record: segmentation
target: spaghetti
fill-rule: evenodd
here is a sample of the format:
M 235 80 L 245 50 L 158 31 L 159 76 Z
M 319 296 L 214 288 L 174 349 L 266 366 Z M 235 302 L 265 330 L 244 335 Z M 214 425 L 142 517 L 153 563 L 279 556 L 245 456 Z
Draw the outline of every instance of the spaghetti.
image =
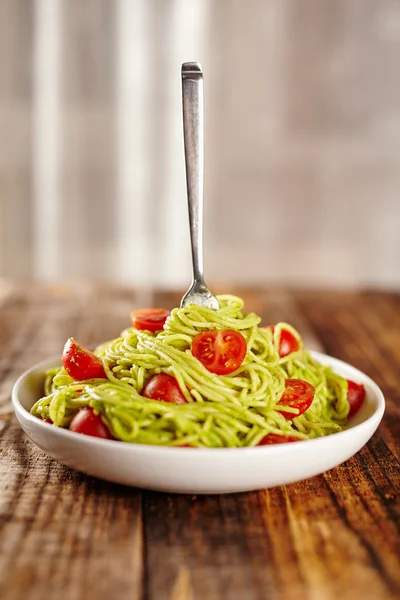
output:
M 45 395 L 32 408 L 32 414 L 51 421 L 56 426 L 67 427 L 80 409 L 88 406 L 101 416 L 114 438 L 127 442 L 162 445 L 205 447 L 232 447 L 255 446 L 263 442 L 266 436 L 290 436 L 291 441 L 310 439 L 340 431 L 346 425 L 349 409 L 347 381 L 313 359 L 306 349 L 297 331 L 287 323 L 280 323 L 273 328 L 260 328 L 260 317 L 253 313 L 243 313 L 243 300 L 234 296 L 218 296 L 220 307 L 218 311 L 195 305 L 173 309 L 162 330 L 155 333 L 132 328 L 124 330 L 119 338 L 103 344 L 94 351 L 101 360 L 106 377 L 76 382 L 62 367 L 47 372 L 45 383 Z M 193 340 L 201 333 L 215 330 L 240 332 L 246 343 L 246 354 L 240 366 L 229 374 L 221 375 L 211 372 L 192 353 Z M 180 405 L 147 398 L 140 394 L 151 377 L 164 372 L 175 379 L 186 402 Z M 310 383 L 315 391 L 311 406 L 302 414 L 289 403 L 283 412 L 280 404 L 287 382 L 294 379 Z M 284 330 L 296 340 L 296 350 L 283 356 L 279 349 L 279 341 Z

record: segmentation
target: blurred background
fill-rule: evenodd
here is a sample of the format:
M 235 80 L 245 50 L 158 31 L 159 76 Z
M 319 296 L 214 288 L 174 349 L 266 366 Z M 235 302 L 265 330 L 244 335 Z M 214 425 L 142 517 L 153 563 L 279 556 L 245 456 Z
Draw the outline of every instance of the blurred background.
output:
M 0 277 L 53 281 L 85 279 L 187 288 L 191 276 L 181 116 L 181 62 L 201 61 L 205 74 L 206 125 L 205 235 L 207 280 L 227 283 L 281 283 L 305 286 L 400 287 L 400 2 L 394 0 L 80 0 L 0 0 Z

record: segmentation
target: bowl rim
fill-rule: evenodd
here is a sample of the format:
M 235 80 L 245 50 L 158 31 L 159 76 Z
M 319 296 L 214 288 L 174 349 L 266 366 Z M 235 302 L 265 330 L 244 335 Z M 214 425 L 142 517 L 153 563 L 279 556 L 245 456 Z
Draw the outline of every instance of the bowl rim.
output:
M 44 428 L 42 432 L 51 431 L 52 437 L 57 436 L 72 443 L 79 442 L 99 449 L 114 448 L 124 453 L 135 451 L 154 453 L 165 452 L 180 453 L 186 456 L 198 456 L 205 453 L 209 455 L 214 452 L 218 452 L 218 456 L 225 454 L 251 454 L 265 452 L 269 454 L 284 453 L 293 453 L 293 446 L 289 444 L 281 444 L 261 446 L 210 448 L 185 448 L 178 446 L 166 446 L 135 443 L 104 439 L 84 435 L 59 427 L 53 427 L 49 430 L 49 424 L 37 418 L 24 408 L 19 399 L 20 389 L 27 378 L 34 372 L 51 368 L 52 363 L 55 367 L 61 362 L 59 356 L 42 360 L 23 372 L 16 381 L 12 390 L 12 403 L 14 412 L 24 432 L 26 428 L 22 425 L 21 420 L 30 423 L 36 428 Z M 335 367 L 346 369 L 350 368 L 357 377 L 363 384 L 367 383 L 374 395 L 377 404 L 375 410 L 365 419 L 360 423 L 351 425 L 346 429 L 329 435 L 297 442 L 295 448 L 299 450 L 304 448 L 305 443 L 311 450 L 311 444 L 322 446 L 331 444 L 333 440 L 339 441 L 351 437 L 354 431 L 360 433 L 374 424 L 376 429 L 379 425 L 385 410 L 385 401 L 383 392 L 374 380 L 357 368 L 350 364 L 321 352 L 315 351 L 310 351 L 311 356 L 321 362 L 325 360 L 335 371 Z

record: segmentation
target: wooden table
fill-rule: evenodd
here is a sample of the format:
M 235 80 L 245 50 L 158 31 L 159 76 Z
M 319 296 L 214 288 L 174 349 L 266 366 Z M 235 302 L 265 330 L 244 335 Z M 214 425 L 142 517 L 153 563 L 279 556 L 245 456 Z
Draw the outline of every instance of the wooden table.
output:
M 252 493 L 220 496 L 181 496 L 127 488 L 90 478 L 52 461 L 26 439 L 11 413 L 10 392 L 17 375 L 34 363 L 59 352 L 66 338 L 72 335 L 88 346 L 113 337 L 128 324 L 129 310 L 140 305 L 176 306 L 180 294 L 76 284 L 69 286 L 20 286 L 0 283 L 0 598 L 4 600 L 139 600 L 376 600 L 400 598 L 399 490 L 400 320 L 400 295 L 389 293 L 290 292 L 283 289 L 234 289 L 245 298 L 248 309 L 257 311 L 268 323 L 286 319 L 298 327 L 312 348 L 321 348 L 367 372 L 383 389 L 387 402 L 386 414 L 379 429 L 367 446 L 349 461 L 323 475 L 295 484 Z

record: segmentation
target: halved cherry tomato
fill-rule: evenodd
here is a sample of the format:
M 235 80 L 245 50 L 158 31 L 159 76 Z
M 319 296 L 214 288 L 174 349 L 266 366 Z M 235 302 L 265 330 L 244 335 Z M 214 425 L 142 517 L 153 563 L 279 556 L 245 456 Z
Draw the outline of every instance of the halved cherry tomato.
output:
M 142 390 L 141 395 L 151 399 L 180 404 L 187 403 L 187 400 L 183 394 L 176 380 L 173 376 L 163 373 L 155 374 L 147 380 Z
M 240 332 L 228 329 L 223 331 L 213 330 L 208 330 L 200 333 L 192 340 L 192 353 L 204 366 L 210 372 L 221 375 L 229 374 L 237 369 L 242 363 L 245 357 L 247 349 L 246 340 Z
M 103 421 L 100 414 L 95 414 L 93 408 L 89 407 L 84 407 L 74 416 L 69 426 L 69 429 L 74 432 L 104 439 L 114 439 L 108 428 Z
M 348 414 L 348 418 L 354 415 L 361 407 L 364 401 L 366 395 L 364 386 L 362 384 L 358 384 L 350 380 L 346 380 L 348 384 L 347 399 L 350 405 L 350 409 Z
M 84 347 L 78 344 L 73 338 L 69 338 L 65 344 L 62 359 L 63 366 L 69 375 L 74 379 L 79 381 L 96 378 L 106 378 L 106 376 L 101 359 Z
M 281 435 L 271 433 L 269 434 L 268 434 L 260 441 L 258 445 L 265 445 L 281 443 L 295 442 L 300 441 L 299 438 L 297 438 L 293 436 Z
M 281 330 L 279 342 L 279 354 L 281 358 L 291 353 L 299 350 L 299 342 L 291 332 L 285 329 Z M 271 330 L 274 335 L 275 326 L 269 326 L 265 329 Z
M 295 379 L 286 379 L 285 384 L 285 389 L 282 396 L 277 405 L 276 410 L 280 412 L 286 419 L 292 419 L 304 413 L 311 405 L 314 397 L 315 391 L 314 387 L 309 383 L 303 380 Z M 289 406 L 298 409 L 298 413 L 291 413 L 280 409 L 280 406 Z
M 291 353 L 299 350 L 299 342 L 291 332 L 285 329 L 281 330 L 279 350 L 280 357 L 283 357 Z
M 139 330 L 144 330 L 154 332 L 162 330 L 166 320 L 170 313 L 169 311 L 159 308 L 153 308 L 149 309 L 141 309 L 135 310 L 131 312 L 131 321 L 133 327 Z

